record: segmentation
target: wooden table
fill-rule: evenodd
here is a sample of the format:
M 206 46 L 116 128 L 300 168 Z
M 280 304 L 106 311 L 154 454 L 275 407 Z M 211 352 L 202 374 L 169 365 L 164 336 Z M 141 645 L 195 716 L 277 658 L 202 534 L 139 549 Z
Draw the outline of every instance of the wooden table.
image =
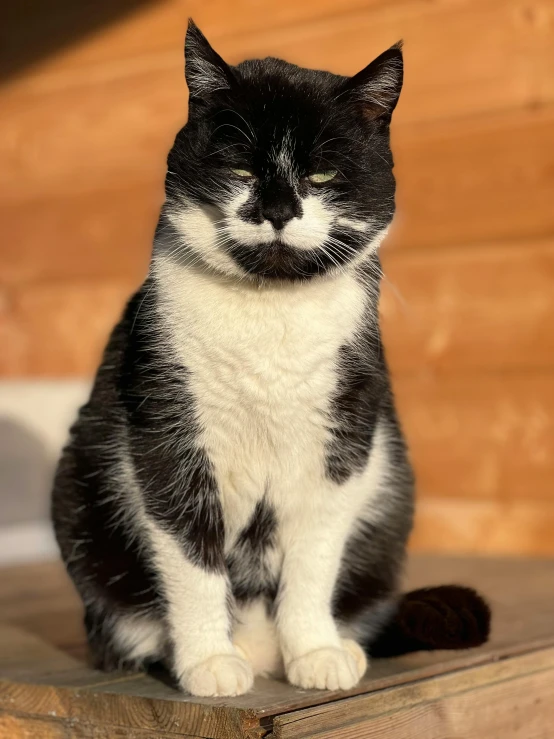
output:
M 149 739 L 186 737 L 196 739 L 330 739 L 337 736 L 346 739 L 546 739 L 554 738 L 554 561 L 417 558 L 410 563 L 408 575 L 409 586 L 456 582 L 476 585 L 489 599 L 493 608 L 492 640 L 482 648 L 465 652 L 420 653 L 389 660 L 376 660 L 358 688 L 348 692 L 302 691 L 276 681 L 258 679 L 252 693 L 235 699 L 195 699 L 181 694 L 156 677 L 98 673 L 86 666 L 80 605 L 59 563 L 16 567 L 0 571 L 0 739 Z

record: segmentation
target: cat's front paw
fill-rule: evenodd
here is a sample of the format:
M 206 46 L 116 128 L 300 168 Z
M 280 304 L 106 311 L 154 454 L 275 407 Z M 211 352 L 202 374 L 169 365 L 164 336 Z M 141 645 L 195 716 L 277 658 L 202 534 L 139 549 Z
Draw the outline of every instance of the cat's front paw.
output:
M 200 697 L 235 696 L 246 693 L 253 686 L 253 671 L 251 665 L 240 656 L 229 654 L 213 656 L 184 673 L 180 681 L 183 688 L 192 695 Z
M 353 687 L 357 684 L 364 673 L 367 665 L 362 649 L 354 642 L 344 640 L 342 648 L 332 647 L 322 648 L 308 653 L 290 662 L 287 667 L 287 677 L 290 683 L 304 689 L 311 689 L 346 690 Z

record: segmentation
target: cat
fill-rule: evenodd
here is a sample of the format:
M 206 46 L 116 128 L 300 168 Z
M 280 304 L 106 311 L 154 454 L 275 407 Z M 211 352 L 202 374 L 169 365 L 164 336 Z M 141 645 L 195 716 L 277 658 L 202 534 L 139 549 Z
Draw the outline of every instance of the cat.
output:
M 352 689 L 366 671 L 367 658 L 417 649 L 476 646 L 488 638 L 489 608 L 473 590 L 452 586 L 399 595 L 399 583 L 413 512 L 413 476 L 396 412 L 379 329 L 378 304 L 381 273 L 378 250 L 394 214 L 395 185 L 388 127 L 401 90 L 403 71 L 401 44 L 395 44 L 353 77 L 305 69 L 271 57 L 228 66 L 191 20 L 187 31 L 185 75 L 189 90 L 189 115 L 169 154 L 165 201 L 157 228 L 148 276 L 126 307 L 109 340 L 90 397 L 73 426 L 54 481 L 52 514 L 62 557 L 84 603 L 86 632 L 96 667 L 104 669 L 140 669 L 152 663 L 164 662 L 182 690 L 198 696 L 238 695 L 251 689 L 255 674 L 282 676 L 299 688 Z

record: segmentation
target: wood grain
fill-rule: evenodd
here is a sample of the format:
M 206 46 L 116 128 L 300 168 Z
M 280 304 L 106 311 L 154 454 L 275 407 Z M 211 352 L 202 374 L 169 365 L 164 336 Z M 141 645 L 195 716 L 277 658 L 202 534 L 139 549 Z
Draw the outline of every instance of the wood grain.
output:
M 144 731 L 140 729 L 117 726 L 104 726 L 82 722 L 78 723 L 72 720 L 40 719 L 32 717 L 5 713 L 0 715 L 0 739 L 159 739 L 162 735 L 158 732 Z M 202 739 L 189 734 L 178 734 L 184 739 Z
M 501 500 L 535 500 L 552 501 L 552 481 L 554 474 L 554 388 L 550 371 L 542 373 L 486 374 L 473 375 L 469 373 L 448 376 L 400 378 L 395 383 L 400 413 L 414 460 L 419 489 L 422 496 Z
M 554 209 L 550 206 L 554 199 L 554 107 L 536 111 L 525 110 L 449 123 L 439 122 L 413 127 L 397 127 L 393 136 L 398 186 L 398 210 L 396 225 L 391 234 L 390 243 L 403 248 L 436 246 L 441 249 L 449 245 L 547 237 L 554 233 Z
M 0 710 L 46 716 L 55 710 L 57 718 L 67 718 L 177 733 L 182 732 L 207 736 L 220 732 L 225 739 L 240 725 L 254 737 L 261 723 L 267 728 L 274 716 L 312 706 L 323 706 L 351 695 L 365 695 L 441 675 L 462 671 L 477 666 L 554 647 L 552 586 L 554 573 L 552 561 L 498 560 L 488 559 L 415 557 L 409 560 L 407 588 L 447 582 L 465 583 L 478 588 L 492 604 L 494 615 L 492 635 L 489 643 L 478 649 L 460 652 L 433 652 L 414 654 L 392 660 L 376 660 L 360 685 L 348 694 L 322 691 L 299 691 L 280 681 L 258 679 L 253 692 L 236 699 L 194 699 L 182 695 L 152 676 L 97 673 L 81 664 L 59 662 L 58 652 L 53 647 L 61 635 L 56 628 L 48 635 L 42 626 L 43 605 L 35 610 L 35 623 L 26 615 L 28 629 L 33 635 L 40 630 L 42 639 L 54 642 L 47 645 L 53 663 L 41 660 L 32 671 L 27 670 L 36 651 L 36 637 L 20 633 L 14 640 L 14 628 L 9 626 L 5 641 L 17 642 L 18 649 L 8 665 L 0 666 L 0 674 L 4 680 L 0 693 Z M 45 592 L 44 582 L 53 581 L 53 596 L 58 597 L 61 563 L 20 566 L 11 571 L 0 571 L 0 597 L 14 604 L 22 590 L 14 585 L 18 579 L 26 581 L 29 592 Z M 80 622 L 81 608 L 69 605 L 67 613 Z M 30 639 L 30 649 L 26 651 L 25 642 Z M 503 662 L 505 670 L 509 668 L 509 662 Z M 25 597 L 24 614 L 28 610 Z
M 377 694 L 361 696 L 333 704 L 291 713 L 275 718 L 272 737 L 276 739 L 330 739 L 334 737 L 342 739 L 410 739 L 420 735 L 430 739 L 472 739 L 477 736 L 484 739 L 530 739 L 548 736 L 541 732 L 554 721 L 554 705 L 549 698 L 554 677 L 554 650 L 545 650 L 540 653 L 515 658 L 505 663 L 484 666 L 408 686 L 395 687 Z
M 385 344 L 389 361 L 396 376 L 474 372 L 550 370 L 554 359 L 554 242 L 550 240 L 519 242 L 505 246 L 485 245 L 447 250 L 406 253 L 385 247 L 383 295 L 381 303 Z M 34 209 L 35 218 L 27 219 L 22 208 L 5 244 L 2 277 L 9 288 L 5 290 L 5 303 L 14 305 L 13 309 L 4 308 L 3 330 L 12 337 L 12 347 L 41 341 L 40 335 L 15 304 L 25 305 L 28 293 L 45 307 L 38 312 L 47 321 L 60 352 L 58 366 L 41 355 L 34 360 L 13 354 L 0 362 L 4 373 L 67 375 L 72 372 L 91 374 L 96 366 L 86 363 L 98 355 L 99 341 L 108 334 L 117 313 L 104 293 L 114 291 L 118 310 L 146 272 L 150 249 L 150 236 L 155 219 L 155 203 L 149 209 L 138 209 L 134 191 L 119 193 L 109 193 L 89 204 L 86 198 L 75 198 L 63 226 L 64 238 L 56 240 L 56 231 L 62 225 L 52 201 Z M 84 311 L 88 300 L 99 332 L 71 336 L 58 329 L 73 310 L 72 301 Z M 62 363 L 68 352 L 74 357 L 69 367 Z M 120 211 L 130 216 L 120 225 Z M 87 288 L 75 291 L 74 286 L 83 282 Z M 54 303 L 46 297 L 53 293 L 58 297 Z M 111 247 L 116 239 L 119 248 Z M 90 345 L 97 347 L 91 354 Z
M 98 365 L 109 335 L 135 285 L 133 281 L 121 282 L 94 282 L 74 280 L 68 283 L 49 283 L 14 292 L 0 290 L 0 341 L 11 350 L 0 355 L 0 375 L 16 377 L 35 374 L 50 376 L 90 375 Z
M 388 242 L 392 248 L 440 247 L 504 240 L 526 240 L 551 236 L 554 228 L 554 150 L 554 111 L 554 107 L 537 112 L 516 112 L 469 122 L 440 123 L 409 127 L 397 126 L 395 137 L 398 184 L 398 214 Z M 44 193 L 49 192 L 48 200 L 81 194 L 80 203 L 90 199 L 91 214 L 113 191 L 130 191 L 129 182 L 133 182 L 134 197 L 137 211 L 152 214 L 154 201 L 159 203 L 165 156 L 170 138 L 158 128 L 159 142 L 146 144 L 140 129 L 110 131 L 110 127 L 119 125 L 119 116 L 93 127 L 85 123 L 92 115 L 86 104 L 83 110 L 72 110 L 69 115 L 77 119 L 68 126 L 84 131 L 80 139 L 70 132 L 60 138 L 58 130 L 64 123 L 38 130 L 36 142 L 19 148 L 9 145 L 0 158 L 5 164 L 0 175 L 0 194 L 4 203 L 2 215 L 10 231 L 17 233 L 20 225 L 22 199 L 27 205 L 27 217 L 32 218 L 30 199 L 44 200 Z M 63 222 L 65 200 L 58 200 L 50 217 Z M 18 131 L 21 123 L 7 121 L 6 126 Z M 110 243 L 115 250 L 125 248 L 114 238 Z M 121 200 L 123 215 L 130 205 Z M 10 214 L 10 203 L 18 207 Z M 111 135 L 113 144 L 105 143 Z M 61 228 L 60 239 L 66 238 Z
M 384 247 L 383 260 L 385 279 L 382 286 L 381 315 L 388 358 L 395 375 L 440 373 L 528 371 L 532 369 L 553 369 L 554 358 L 554 239 L 543 241 L 525 241 L 504 245 L 478 245 L 441 250 L 414 251 L 408 254 Z
M 0 738 L 49 739 L 132 737 L 143 739 L 184 736 L 204 739 L 321 738 L 378 736 L 383 739 L 414 736 L 409 729 L 434 731 L 429 736 L 461 738 L 540 739 L 551 718 L 553 702 L 549 700 L 554 670 L 554 602 L 551 597 L 554 572 L 552 561 L 422 558 L 411 559 L 407 588 L 448 581 L 472 584 L 487 596 L 494 613 L 491 641 L 479 649 L 462 652 L 436 652 L 413 654 L 390 660 L 376 660 L 360 685 L 352 692 L 300 691 L 278 681 L 258 680 L 253 692 L 235 699 L 195 699 L 179 693 L 152 676 L 97 673 L 55 648 L 60 632 L 42 632 L 41 638 L 0 623 Z M 49 582 L 52 586 L 52 599 L 62 599 L 75 618 L 80 617 L 67 580 L 64 597 L 61 562 L 0 570 L 0 600 L 9 604 L 14 620 L 18 600 L 28 618 L 30 597 L 36 589 L 39 598 L 29 629 L 41 628 Z M 528 726 L 529 734 L 518 733 L 517 726 Z
M 163 198 L 162 185 L 156 186 L 130 186 L 119 189 L 106 189 L 92 193 L 70 193 L 62 199 L 48 196 L 29 203 L 10 204 L 0 203 L 0 219 L 3 231 L 1 250 L 2 262 L 0 285 L 28 285 L 63 281 L 66 285 L 73 280 L 118 279 L 138 281 L 145 276 L 150 258 L 153 236 Z
M 421 492 L 416 510 L 415 527 L 410 542 L 411 551 L 419 552 L 510 555 L 516 553 L 522 556 L 554 556 L 554 544 L 552 534 L 554 527 L 554 502 L 550 500 L 526 500 L 523 495 L 516 496 L 510 491 L 512 499 L 496 500 L 471 500 L 469 496 L 453 498 L 449 496 L 433 497 Z
M 456 117 L 517 106 L 534 105 L 552 100 L 554 88 L 548 71 L 553 60 L 551 6 L 548 0 L 462 0 L 449 2 L 352 0 L 337 5 L 336 0 L 296 3 L 291 0 L 265 2 L 262 6 L 259 0 L 243 0 L 230 6 L 222 1 L 210 2 L 176 0 L 148 8 L 42 63 L 32 75 L 14 81 L 7 91 L 16 94 L 43 92 L 122 78 L 128 88 L 134 84 L 133 79 L 147 70 L 159 70 L 157 86 L 181 67 L 185 19 L 192 14 L 223 56 L 233 63 L 248 57 L 275 55 L 303 65 L 351 75 L 366 65 L 372 58 L 403 36 L 405 41 L 409 74 L 399 116 L 406 121 Z

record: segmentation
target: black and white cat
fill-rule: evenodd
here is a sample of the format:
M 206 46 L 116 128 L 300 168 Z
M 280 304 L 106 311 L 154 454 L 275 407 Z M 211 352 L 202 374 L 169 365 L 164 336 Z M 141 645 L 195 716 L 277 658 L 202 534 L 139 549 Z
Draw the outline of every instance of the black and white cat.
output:
M 53 493 L 53 519 L 63 558 L 83 600 L 89 643 L 99 668 L 137 667 L 164 660 L 183 689 L 198 696 L 237 695 L 250 689 L 254 674 L 282 674 L 301 688 L 352 689 L 366 670 L 366 653 L 383 654 L 421 648 L 473 646 L 488 636 L 488 608 L 476 594 L 462 588 L 441 588 L 398 596 L 399 578 L 412 521 L 412 475 L 395 412 L 378 323 L 380 267 L 377 251 L 393 216 L 395 187 L 388 126 L 402 86 L 402 52 L 394 45 L 353 78 L 305 69 L 271 58 L 228 66 L 191 22 L 186 41 L 186 77 L 190 93 L 189 118 L 169 154 L 165 204 L 158 224 L 148 279 L 130 301 L 111 336 L 88 403 L 81 410 L 59 465 Z

